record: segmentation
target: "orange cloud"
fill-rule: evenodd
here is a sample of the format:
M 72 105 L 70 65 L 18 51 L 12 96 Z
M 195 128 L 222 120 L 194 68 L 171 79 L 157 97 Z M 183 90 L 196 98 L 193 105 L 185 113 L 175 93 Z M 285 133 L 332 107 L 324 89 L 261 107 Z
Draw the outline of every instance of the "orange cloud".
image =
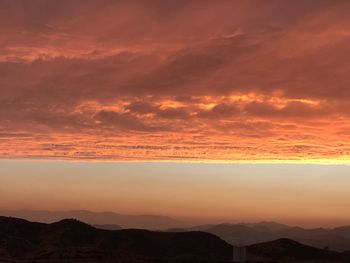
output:
M 349 160 L 349 111 L 347 106 L 350 99 L 348 70 L 350 66 L 348 3 L 336 1 L 311 1 L 307 3 L 288 1 L 177 1 L 172 3 L 161 1 L 94 1 L 67 0 L 63 1 L 3 1 L 0 5 L 0 93 L 0 158 L 42 158 L 104 160 L 173 160 L 214 161 L 308 161 L 334 162 Z

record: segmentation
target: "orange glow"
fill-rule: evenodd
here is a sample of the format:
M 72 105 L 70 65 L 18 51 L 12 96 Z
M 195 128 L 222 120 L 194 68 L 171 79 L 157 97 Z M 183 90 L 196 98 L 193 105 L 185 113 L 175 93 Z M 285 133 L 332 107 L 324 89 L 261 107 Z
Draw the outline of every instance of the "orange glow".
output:
M 349 71 L 349 32 L 350 24 L 347 11 L 350 3 L 343 1 L 315 2 L 308 4 L 291 1 L 267 1 L 263 3 L 252 1 L 216 1 L 169 3 L 158 1 L 146 4 L 142 1 L 101 2 L 95 1 L 84 4 L 73 0 L 58 4 L 53 1 L 46 3 L 0 3 L 0 27 L 0 158 L 27 158 L 122 161 L 249 162 L 295 162 L 348 163 L 350 158 Z
M 295 116 L 285 119 L 278 115 L 274 117 L 253 116 L 247 120 L 243 116 L 249 114 L 242 109 L 242 113 L 219 117 L 215 115 L 209 115 L 210 111 L 214 112 L 215 106 L 208 109 L 208 116 L 199 116 L 203 105 L 184 105 L 189 112 L 188 117 L 183 119 L 163 118 L 158 116 L 168 109 L 177 109 L 176 104 L 169 104 L 156 108 L 154 112 L 137 115 L 142 116 L 143 126 L 137 127 L 131 127 L 126 130 L 120 129 L 115 130 L 113 118 L 95 120 L 96 112 L 103 111 L 119 114 L 115 118 L 128 118 L 134 118 L 131 112 L 118 103 L 107 106 L 89 102 L 79 106 L 73 111 L 86 116 L 87 126 L 82 133 L 71 130 L 58 132 L 51 133 L 49 139 L 43 134 L 37 134 L 35 141 L 31 134 L 10 134 L 9 137 L 17 135 L 16 140 L 3 140 L 0 155 L 4 158 L 45 158 L 97 160 L 145 160 L 222 161 L 226 161 L 311 162 L 348 162 L 349 156 L 350 143 L 346 143 L 346 136 L 340 133 L 348 128 L 348 120 L 334 117 L 330 124 L 323 116 L 310 120 L 305 120 L 300 116 Z M 154 131 L 145 133 L 142 129 L 152 129 L 154 126 Z M 171 129 L 175 122 L 180 129 Z M 282 110 L 276 107 L 275 112 Z
M 200 97 L 190 102 L 179 102 L 169 99 L 145 103 L 141 101 L 133 107 L 129 101 L 116 101 L 103 104 L 96 101 L 86 101 L 75 107 L 71 112 L 83 116 L 82 130 L 76 131 L 62 126 L 59 131 L 50 132 L 49 138 L 43 133 L 37 133 L 35 141 L 32 134 L 13 133 L 6 136 L 17 136 L 15 140 L 7 140 L 4 135 L 0 154 L 2 158 L 48 158 L 90 160 L 157 161 L 170 161 L 243 162 L 299 162 L 344 163 L 349 161 L 350 143 L 346 143 L 346 134 L 341 134 L 348 129 L 348 119 L 327 113 L 333 119 L 330 123 L 323 115 L 323 106 L 317 101 L 305 99 L 293 99 L 274 97 L 266 98 L 258 94 L 227 96 L 227 103 L 219 103 L 226 100 L 221 97 L 206 97 L 203 103 Z M 308 110 L 312 115 L 310 120 L 305 119 L 303 114 L 308 114 Z M 258 111 L 249 108 L 250 105 L 259 105 Z M 131 125 L 132 122 L 139 122 L 139 125 Z M 99 116 L 100 111 L 106 114 Z M 297 103 L 295 109 L 292 103 Z M 127 127 L 118 127 L 123 124 Z

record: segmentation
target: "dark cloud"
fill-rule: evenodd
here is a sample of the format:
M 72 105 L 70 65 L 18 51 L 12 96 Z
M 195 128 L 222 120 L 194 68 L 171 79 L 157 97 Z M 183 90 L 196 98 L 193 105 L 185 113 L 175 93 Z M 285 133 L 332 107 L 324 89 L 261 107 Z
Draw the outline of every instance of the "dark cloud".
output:
M 267 103 L 252 102 L 245 106 L 245 110 L 247 114 L 257 116 L 268 118 L 272 118 L 276 117 L 281 118 L 299 118 L 303 119 L 316 118 L 327 116 L 333 113 L 333 109 L 326 106 L 318 106 L 308 105 L 307 103 L 297 102 L 291 102 L 286 105 L 281 107 L 277 107 L 273 104 Z
M 158 125 L 151 125 L 146 123 L 135 116 L 131 115 L 128 113 L 121 113 L 113 111 L 107 111 L 103 110 L 96 114 L 95 119 L 99 121 L 102 127 L 114 127 L 118 129 L 130 131 L 140 131 L 144 132 L 165 131 L 171 130 L 171 127 L 167 127 Z
M 126 110 L 130 110 L 129 111 L 141 114 L 153 113 L 158 110 L 159 110 L 159 106 L 155 105 L 151 103 L 139 101 L 135 101 L 137 102 L 133 102 L 126 106 Z
M 136 101 L 131 103 L 125 107 L 125 109 L 132 113 L 141 114 L 151 114 L 156 115 L 154 116 L 158 118 L 173 119 L 186 119 L 190 118 L 190 112 L 187 108 L 183 107 L 179 107 L 173 108 L 170 107 L 166 108 L 162 108 L 162 104 L 157 104 L 139 101 Z
M 201 118 L 206 118 L 219 120 L 225 118 L 229 118 L 234 117 L 240 114 L 241 114 L 241 110 L 238 105 L 221 103 L 216 105 L 210 109 L 208 110 L 202 110 L 197 113 L 197 116 Z
M 190 118 L 190 114 L 188 110 L 184 108 L 167 108 L 169 109 L 164 109 L 157 112 L 157 116 L 167 119 L 188 119 Z

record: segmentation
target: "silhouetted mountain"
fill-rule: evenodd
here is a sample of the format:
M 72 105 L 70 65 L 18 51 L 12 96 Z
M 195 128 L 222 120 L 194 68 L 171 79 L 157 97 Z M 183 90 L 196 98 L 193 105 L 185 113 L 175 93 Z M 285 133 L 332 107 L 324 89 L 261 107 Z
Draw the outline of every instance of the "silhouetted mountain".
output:
M 289 239 L 279 239 L 273 241 L 257 244 L 252 245 L 248 247 L 248 253 L 251 260 L 262 260 L 260 261 L 278 260 L 278 262 L 288 261 L 289 262 L 297 262 L 311 260 L 333 261 L 340 262 L 342 258 L 342 254 L 332 251 L 319 249 L 299 243 L 293 240 Z
M 350 238 L 350 226 L 341 226 L 343 227 L 338 227 L 331 230 L 331 233 L 338 235 L 340 235 L 344 237 Z
M 94 224 L 93 226 L 98 229 L 111 230 L 120 230 L 123 228 L 119 226 L 120 225 L 112 224 L 105 224 L 101 225 L 97 224 Z
M 250 227 L 243 225 L 220 224 L 220 225 L 211 226 L 211 227 L 204 231 L 214 234 L 222 238 L 228 242 L 232 244 L 238 245 L 245 244 L 243 245 L 249 244 L 253 244 L 259 242 L 266 241 L 266 237 L 269 236 L 269 229 L 262 229 L 258 228 Z M 269 238 L 273 239 L 272 234 Z
M 42 211 L 20 210 L 14 211 L 0 211 L 0 215 L 21 218 L 32 221 L 47 223 L 55 222 L 67 218 L 74 218 L 90 224 L 107 225 L 117 224 L 123 228 L 134 228 L 154 230 L 159 230 L 177 227 L 182 227 L 186 226 L 184 222 L 179 221 L 166 216 L 150 215 L 124 215 L 111 212 L 94 212 L 82 210 L 66 211 Z
M 295 240 L 301 243 L 323 249 L 323 248 L 327 247 L 332 250 L 341 251 L 350 250 L 350 242 L 349 231 L 350 227 L 340 227 L 332 229 L 317 228 L 313 229 L 306 229 L 299 227 L 291 227 L 283 225 L 279 225 L 278 223 L 265 223 L 233 224 L 229 224 L 212 225 L 202 225 L 189 228 L 185 230 L 189 231 L 198 230 L 208 232 L 216 235 L 233 245 L 249 245 L 257 243 L 270 241 L 282 238 L 287 238 Z M 181 231 L 181 229 L 172 229 L 175 231 Z
M 348 251 L 346 251 L 342 253 L 342 259 L 346 262 L 350 262 L 350 250 Z
M 266 228 L 273 231 L 283 230 L 284 229 L 289 228 L 289 226 L 287 225 L 274 222 L 268 221 L 261 221 L 263 222 L 251 223 L 239 223 L 239 225 L 242 225 L 255 228 Z
M 317 229 L 306 229 L 299 227 L 293 227 L 274 233 L 280 237 L 284 237 L 292 239 L 302 243 L 320 248 L 328 247 L 330 249 L 338 251 L 342 251 L 350 249 L 350 238 L 348 238 L 342 234 L 334 232 L 333 229 L 315 228 Z
M 16 218 L 0 217 L 0 262 L 12 262 L 79 263 L 103 263 L 107 262 L 144 263 L 178 263 L 215 262 L 228 263 L 232 256 L 232 246 L 214 235 L 208 233 L 196 231 L 180 232 L 166 232 L 131 229 L 110 231 L 99 229 L 74 219 L 65 219 L 58 222 L 49 224 L 41 223 L 35 223 Z M 350 262 L 350 251 L 342 253 L 316 248 L 288 239 L 279 239 L 272 241 L 251 245 L 247 249 L 249 262 Z M 216 231 L 222 231 L 228 224 L 210 227 Z M 237 225 L 234 230 L 245 232 L 248 226 Z
M 122 262 L 217 262 L 230 260 L 232 253 L 232 246 L 214 235 L 203 232 L 185 232 L 181 233 L 161 232 L 154 232 L 147 230 L 140 230 L 132 229 L 112 231 L 97 229 L 89 225 L 73 219 L 66 219 L 52 224 L 34 223 L 15 218 L 0 217 L 0 262 L 7 260 L 25 260 L 23 262 Z

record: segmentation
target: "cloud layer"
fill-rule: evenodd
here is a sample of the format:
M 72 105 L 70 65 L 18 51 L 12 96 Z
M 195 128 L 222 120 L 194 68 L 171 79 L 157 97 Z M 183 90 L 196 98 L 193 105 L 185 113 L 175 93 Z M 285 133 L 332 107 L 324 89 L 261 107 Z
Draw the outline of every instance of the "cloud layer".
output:
M 108 160 L 139 160 L 276 161 L 348 160 L 350 156 L 350 112 L 348 108 L 350 97 L 350 21 L 348 17 L 350 5 L 347 1 L 328 0 L 290 1 L 278 0 L 258 1 L 114 1 L 110 0 L 16 1 L 2 0 L 0 7 L 0 158 L 42 158 Z

